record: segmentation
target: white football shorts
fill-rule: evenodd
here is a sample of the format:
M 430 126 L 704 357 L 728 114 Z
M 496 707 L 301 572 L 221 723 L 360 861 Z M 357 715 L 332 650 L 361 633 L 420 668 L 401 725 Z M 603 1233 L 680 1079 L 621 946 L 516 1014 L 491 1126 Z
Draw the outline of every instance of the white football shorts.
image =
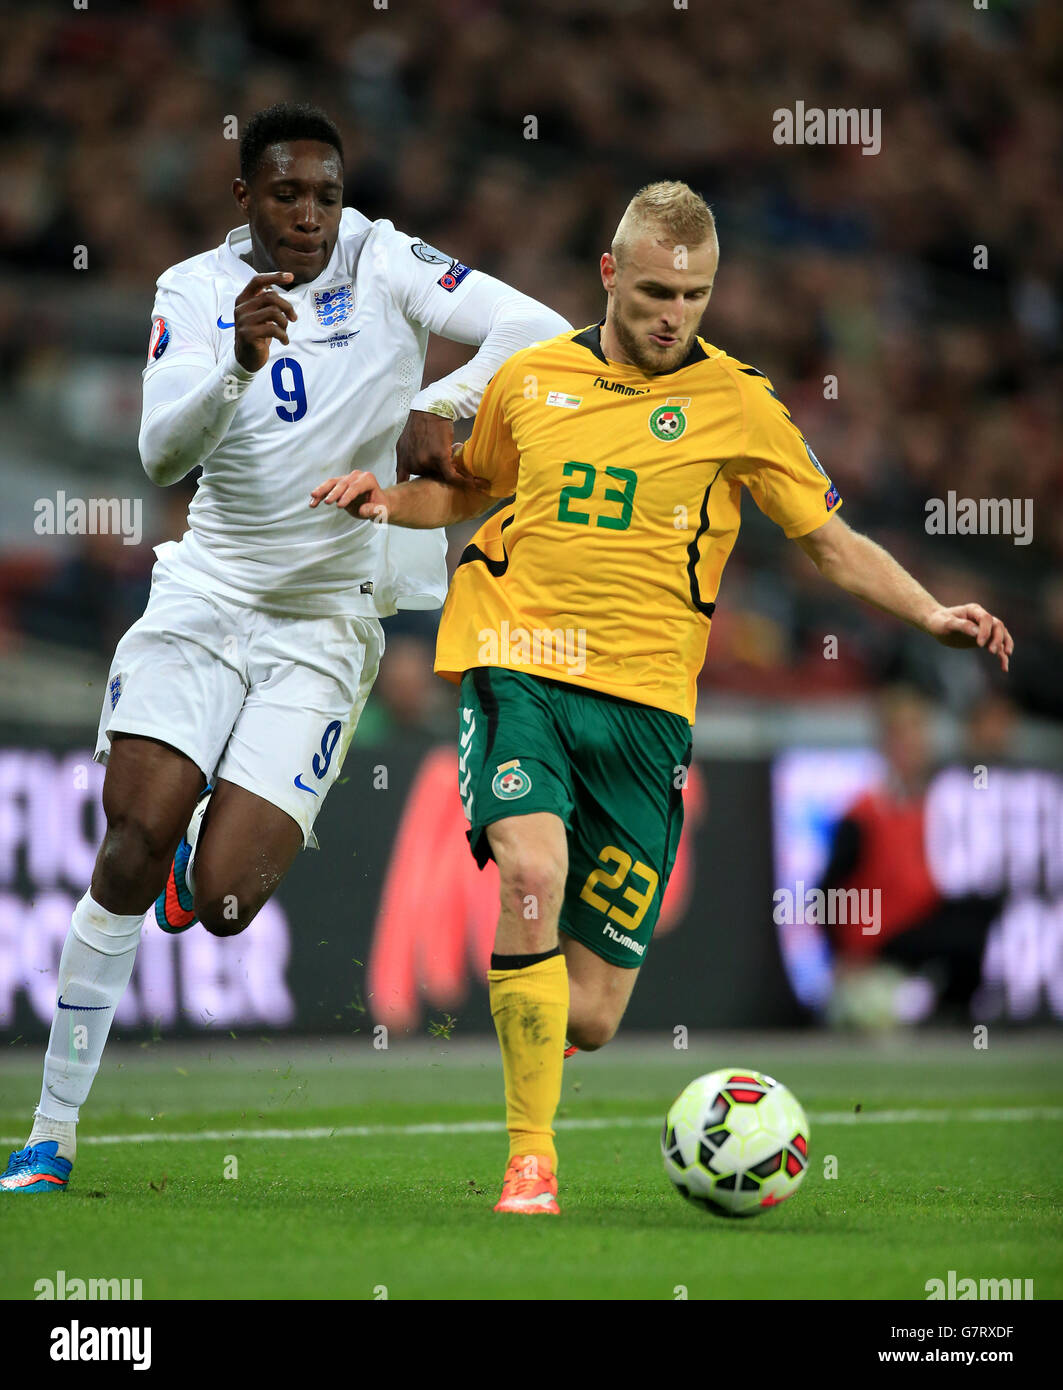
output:
M 289 814 L 302 829 L 304 847 L 318 848 L 312 825 L 337 776 L 378 669 L 385 642 L 379 620 L 369 617 L 282 617 L 201 593 L 155 565 L 147 610 L 119 641 L 109 673 L 94 759 L 106 763 L 112 735 L 122 733 L 150 737 L 172 746 L 196 762 L 209 783 L 223 778 L 260 796 Z

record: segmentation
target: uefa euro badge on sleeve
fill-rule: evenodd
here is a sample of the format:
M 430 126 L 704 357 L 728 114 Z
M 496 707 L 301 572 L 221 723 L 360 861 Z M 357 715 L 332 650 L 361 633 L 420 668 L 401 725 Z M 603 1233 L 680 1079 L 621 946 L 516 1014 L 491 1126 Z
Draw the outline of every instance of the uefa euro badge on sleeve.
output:
M 340 285 L 314 291 L 313 299 L 315 313 L 318 323 L 326 329 L 345 323 L 353 309 L 353 286 L 350 282 Z
M 170 342 L 171 336 L 169 326 L 164 318 L 155 316 L 152 321 L 148 350 L 148 362 L 156 361 L 162 356 Z

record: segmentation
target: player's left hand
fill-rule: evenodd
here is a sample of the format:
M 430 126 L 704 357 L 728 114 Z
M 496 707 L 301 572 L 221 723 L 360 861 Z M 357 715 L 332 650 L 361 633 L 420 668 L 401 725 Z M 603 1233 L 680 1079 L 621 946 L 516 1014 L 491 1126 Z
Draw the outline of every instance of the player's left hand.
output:
M 1013 639 L 1001 620 L 989 613 L 978 604 L 970 603 L 947 608 L 938 608 L 931 614 L 926 626 L 926 631 L 944 645 L 957 648 L 982 647 L 999 658 L 1002 670 L 1008 672 L 1009 658 L 1014 648 Z
M 415 410 L 410 412 L 406 425 L 397 443 L 397 482 L 404 482 L 414 475 L 431 477 L 448 484 L 466 484 L 469 480 L 452 459 L 453 425 L 451 420 L 433 413 Z

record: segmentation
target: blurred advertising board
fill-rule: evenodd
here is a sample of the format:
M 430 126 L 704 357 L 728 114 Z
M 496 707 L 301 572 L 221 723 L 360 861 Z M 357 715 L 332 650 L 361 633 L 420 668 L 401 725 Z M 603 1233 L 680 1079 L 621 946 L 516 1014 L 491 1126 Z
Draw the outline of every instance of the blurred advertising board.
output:
M 421 1035 L 436 1027 L 491 1031 L 485 978 L 497 909 L 497 874 L 492 863 L 481 874 L 468 851 L 457 785 L 455 747 L 412 740 L 351 751 L 316 828 L 322 849 L 301 854 L 286 880 L 246 933 L 218 939 L 197 927 L 175 938 L 161 933 L 149 912 L 132 981 L 116 1017 L 116 1035 L 160 1036 L 277 1031 L 373 1035 L 376 1026 Z M 694 763 L 686 789 L 686 826 L 660 922 L 626 1021 L 628 1027 L 661 1029 L 790 1025 L 801 1017 L 784 972 L 770 913 L 769 771 L 763 762 Z M 104 774 L 83 742 L 48 747 L 24 745 L 9 737 L 0 744 L 0 1037 L 45 1038 L 54 1006 L 56 968 L 74 904 L 85 890 L 105 827 L 100 796 Z
M 988 914 L 988 928 L 981 960 L 981 982 L 971 1001 L 972 1018 L 1013 1022 L 1063 1020 L 1063 778 L 1056 772 L 1026 766 L 942 766 L 930 778 L 922 798 L 921 834 L 909 849 L 942 904 L 967 905 L 973 931 Z M 776 758 L 772 766 L 774 882 L 797 897 L 808 897 L 806 886 L 818 884 L 826 869 L 835 825 L 862 797 L 882 790 L 886 766 L 878 753 L 860 749 L 826 750 L 792 749 Z M 827 934 L 815 911 L 777 922 L 781 953 L 796 996 L 813 1012 L 827 1008 L 835 971 Z M 898 875 L 912 866 L 896 864 Z M 890 893 L 887 875 L 881 893 Z
M 115 1034 L 141 1037 L 282 1031 L 373 1035 L 379 1026 L 416 1036 L 437 1030 L 492 1031 L 485 980 L 497 908 L 497 876 L 493 864 L 478 872 L 466 844 L 453 747 L 411 737 L 404 742 L 351 750 L 317 826 L 321 849 L 300 854 L 287 879 L 246 933 L 222 940 L 197 927 L 175 938 L 161 933 L 149 912 L 131 986 L 117 1012 Z M 831 992 L 832 960 L 826 935 L 813 919 L 778 926 L 772 904 L 780 885 L 814 884 L 824 869 L 833 825 L 854 799 L 883 776 L 881 761 L 872 751 L 797 749 L 773 760 L 695 760 L 686 790 L 686 826 L 661 919 L 625 1021 L 629 1029 L 785 1027 L 817 1020 Z M 971 793 L 969 770 L 947 768 L 936 774 L 926 795 L 926 864 L 942 895 L 995 894 L 1000 907 L 986 941 L 979 1017 L 1024 1021 L 1063 1018 L 1063 778 L 1033 769 L 992 769 L 988 787 Z M 83 740 L 33 745 L 6 734 L 0 742 L 0 1040 L 45 1038 L 54 1006 L 56 968 L 74 904 L 85 890 L 104 828 L 100 794 L 104 775 Z

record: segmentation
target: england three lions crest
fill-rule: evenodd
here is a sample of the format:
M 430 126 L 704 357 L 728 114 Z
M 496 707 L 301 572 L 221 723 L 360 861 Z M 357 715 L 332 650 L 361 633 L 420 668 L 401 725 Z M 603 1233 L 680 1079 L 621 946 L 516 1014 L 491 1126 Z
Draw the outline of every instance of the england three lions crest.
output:
M 313 298 L 316 317 L 319 324 L 326 329 L 343 324 L 351 315 L 354 305 L 352 283 L 346 283 L 325 289 L 314 291 Z

